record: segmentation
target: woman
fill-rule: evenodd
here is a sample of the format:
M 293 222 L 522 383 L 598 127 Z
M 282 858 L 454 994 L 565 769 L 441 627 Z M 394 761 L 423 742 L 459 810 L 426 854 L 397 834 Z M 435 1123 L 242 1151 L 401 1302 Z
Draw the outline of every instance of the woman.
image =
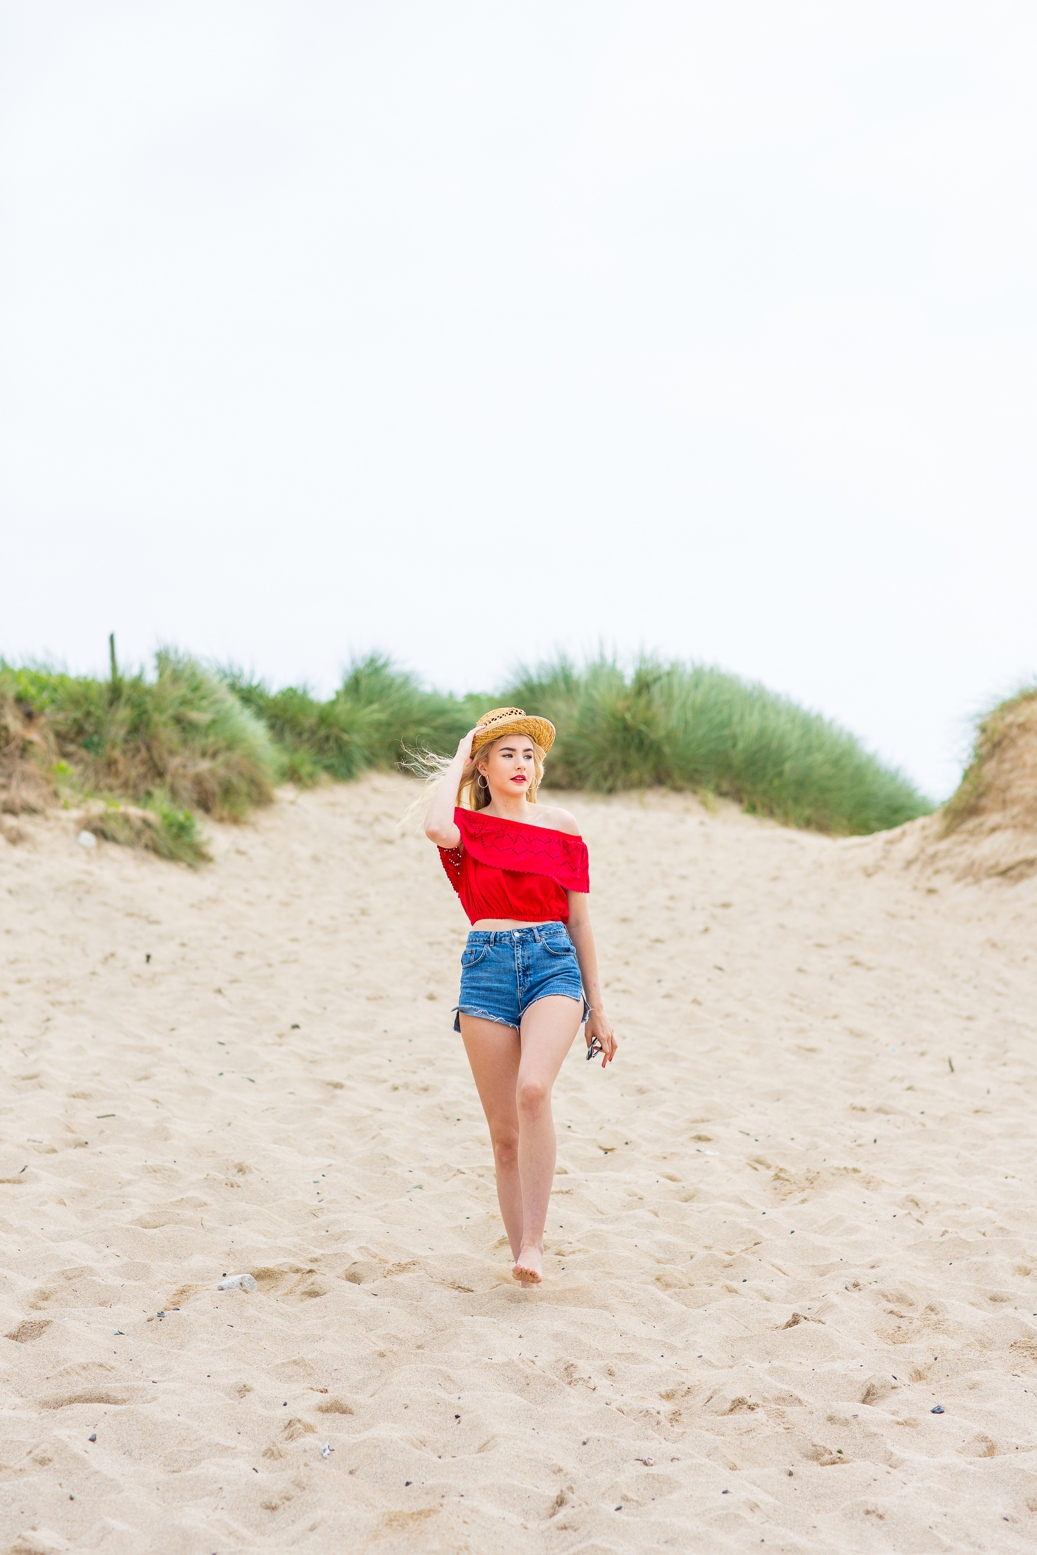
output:
M 556 735 L 553 725 L 516 707 L 489 711 L 461 741 L 432 797 L 426 816 L 425 833 L 440 848 L 443 864 L 473 925 L 462 958 L 461 987 L 455 1027 L 462 1036 L 491 1134 L 500 1208 L 514 1257 L 513 1276 L 526 1285 L 542 1282 L 543 1236 L 556 1159 L 556 1143 L 551 1107 L 551 1088 L 582 1021 L 585 1025 L 588 1059 L 600 1053 L 603 1067 L 614 1058 L 617 1042 L 604 1010 L 588 907 L 587 851 L 572 815 L 564 809 L 536 804 L 544 758 Z

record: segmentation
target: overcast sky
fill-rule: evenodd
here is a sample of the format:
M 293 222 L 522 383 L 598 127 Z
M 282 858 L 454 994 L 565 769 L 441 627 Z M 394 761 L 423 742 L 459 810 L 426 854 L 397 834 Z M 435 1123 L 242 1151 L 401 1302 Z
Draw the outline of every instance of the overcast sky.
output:
M 517 661 L 604 646 L 720 663 L 838 718 L 937 797 L 954 787 L 972 712 L 1037 670 L 1035 478 L 1037 11 L 1031 0 L 751 0 L 349 3 L 345 0 L 3 0 L 0 4 L 0 411 L 3 446 L 0 653 L 99 670 L 113 629 L 124 660 L 142 661 L 163 641 L 327 691 L 352 653 L 378 647 L 444 688 L 494 687 Z

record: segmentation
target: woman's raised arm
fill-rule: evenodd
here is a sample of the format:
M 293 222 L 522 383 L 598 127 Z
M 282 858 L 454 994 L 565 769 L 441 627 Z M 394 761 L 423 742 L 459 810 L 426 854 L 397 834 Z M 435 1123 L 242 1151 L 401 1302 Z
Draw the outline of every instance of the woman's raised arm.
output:
M 458 790 L 465 767 L 471 758 L 472 741 L 475 731 L 474 727 L 461 739 L 454 757 L 444 773 L 442 780 L 434 793 L 426 814 L 425 835 L 439 847 L 447 849 L 457 847 L 461 840 L 460 832 L 454 821 L 454 810 L 456 806 Z

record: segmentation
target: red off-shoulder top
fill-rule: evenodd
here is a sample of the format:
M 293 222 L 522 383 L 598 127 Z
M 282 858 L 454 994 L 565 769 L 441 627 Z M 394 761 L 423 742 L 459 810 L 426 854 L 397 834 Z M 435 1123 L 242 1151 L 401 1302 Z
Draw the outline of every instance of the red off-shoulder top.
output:
M 456 848 L 439 850 L 442 864 L 472 924 L 481 919 L 508 919 L 531 922 L 569 920 L 567 891 L 589 892 L 589 864 L 587 848 L 581 837 L 544 827 L 498 818 L 458 807 L 453 814 L 462 842 Z

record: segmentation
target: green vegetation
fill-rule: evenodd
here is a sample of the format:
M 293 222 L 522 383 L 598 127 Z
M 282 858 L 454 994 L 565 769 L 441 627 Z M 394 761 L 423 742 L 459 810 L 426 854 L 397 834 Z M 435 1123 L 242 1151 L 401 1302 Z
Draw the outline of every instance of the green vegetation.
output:
M 144 846 L 164 857 L 195 864 L 207 857 L 197 822 L 198 813 L 235 821 L 271 799 L 275 782 L 288 778 L 301 785 L 354 778 L 366 770 L 397 768 L 415 750 L 450 752 L 483 710 L 512 701 L 550 717 L 560 730 L 547 773 L 550 787 L 614 790 L 658 786 L 731 796 L 748 810 L 792 824 L 845 835 L 896 826 L 931 809 L 903 775 L 882 765 L 846 730 L 761 687 L 714 669 L 643 659 L 629 675 L 607 658 L 577 668 L 564 658 L 529 670 L 501 693 L 459 698 L 424 690 L 414 677 L 377 655 L 353 663 L 336 693 L 323 701 L 302 686 L 276 690 L 237 671 L 216 672 L 170 650 L 157 654 L 154 676 L 120 674 L 111 644 L 111 674 L 107 681 L 0 663 L 0 808 L 16 814 L 58 801 L 83 809 L 82 825 L 102 838 Z
M 253 806 L 270 801 L 277 774 L 277 752 L 266 728 L 221 679 L 185 656 L 166 651 L 158 653 L 152 680 L 139 673 L 122 677 L 115 668 L 109 680 L 75 677 L 41 668 L 16 669 L 0 662 L 0 806 L 14 811 L 38 809 L 54 797 L 70 804 L 92 797 L 102 801 L 83 822 L 85 827 L 113 840 L 139 842 L 165 857 L 196 863 L 207 856 L 197 831 L 196 810 L 221 819 L 242 819 Z
M 386 657 L 372 656 L 352 664 L 339 689 L 324 703 L 304 688 L 291 687 L 276 692 L 234 670 L 226 671 L 226 681 L 244 704 L 263 720 L 281 749 L 283 774 L 299 784 L 311 784 L 323 776 L 349 781 L 370 768 L 395 768 L 412 749 L 452 750 L 486 705 L 485 697 L 458 699 L 422 689 L 412 674 L 396 669 Z
M 190 809 L 179 809 L 154 801 L 149 809 L 110 802 L 90 804 L 82 820 L 82 827 L 97 836 L 113 842 L 146 848 L 165 858 L 195 865 L 211 858 L 199 833 L 197 818 Z
M 895 827 L 932 809 L 904 775 L 881 764 L 851 733 L 761 686 L 713 668 L 642 659 L 628 676 L 614 661 L 602 658 L 579 669 L 563 658 L 524 672 L 508 693 L 518 704 L 548 716 L 560 731 L 550 758 L 549 785 L 605 791 L 658 786 L 717 794 L 738 800 L 749 812 L 773 817 L 787 824 L 838 834 L 868 833 Z

